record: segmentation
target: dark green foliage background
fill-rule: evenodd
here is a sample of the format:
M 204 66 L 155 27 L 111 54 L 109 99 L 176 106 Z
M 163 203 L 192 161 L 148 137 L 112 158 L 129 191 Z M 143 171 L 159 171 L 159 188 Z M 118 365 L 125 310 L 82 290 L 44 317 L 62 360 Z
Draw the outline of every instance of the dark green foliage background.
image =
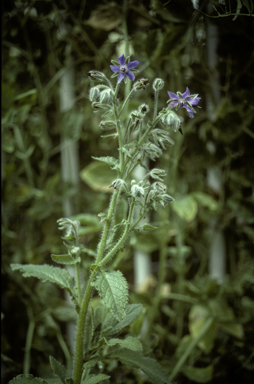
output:
M 176 145 L 166 152 L 158 165 L 167 169 L 169 192 L 177 200 L 189 195 L 192 203 L 196 192 L 202 192 L 214 199 L 217 209 L 198 204 L 198 210 L 187 223 L 171 207 L 163 212 L 153 213 L 152 220 L 158 223 L 169 222 L 163 235 L 168 254 L 166 282 L 170 283 L 172 292 L 178 292 L 179 275 L 183 279 L 181 293 L 196 299 L 205 306 L 211 299 L 230 307 L 234 315 L 234 322 L 242 327 L 243 337 L 237 337 L 220 329 L 214 340 L 214 346 L 208 354 L 196 347 L 187 361 L 188 365 L 203 368 L 213 363 L 214 374 L 209 383 L 250 383 L 253 376 L 253 339 L 254 294 L 253 290 L 254 196 L 253 184 L 254 180 L 254 93 L 253 18 L 248 14 L 254 11 L 250 1 L 225 1 L 226 6 L 214 1 L 215 9 L 208 11 L 209 1 L 199 1 L 200 11 L 195 11 L 191 1 L 181 0 L 164 1 L 160 0 L 119 2 L 69 1 L 18 1 L 4 1 L 3 7 L 2 136 L 2 283 L 2 377 L 3 383 L 22 372 L 24 349 L 29 319 L 37 319 L 31 353 L 31 373 L 35 375 L 50 375 L 48 354 L 64 362 L 66 357 L 59 343 L 61 333 L 65 336 L 68 315 L 60 316 L 56 309 L 65 307 L 63 293 L 50 285 L 23 278 L 10 270 L 10 263 L 51 263 L 50 253 L 62 253 L 62 244 L 55 220 L 63 216 L 62 205 L 67 196 L 71 198 L 76 213 L 98 214 L 106 209 L 109 198 L 109 193 L 95 192 L 81 180 L 80 190 L 61 180 L 60 139 L 63 132 L 69 137 L 78 139 L 80 168 L 85 168 L 91 161 L 91 156 L 117 155 L 117 143 L 110 139 L 102 139 L 98 114 L 93 114 L 88 95 L 91 84 L 86 73 L 93 68 L 111 76 L 110 61 L 117 58 L 119 44 L 124 43 L 122 28 L 125 19 L 130 43 L 134 52 L 131 59 L 140 61 L 138 78 L 163 77 L 166 85 L 160 97 L 159 106 L 163 108 L 167 100 L 166 90 L 184 92 L 186 87 L 201 96 L 200 108 L 192 121 L 184 114 L 183 137 L 178 133 L 171 133 Z M 188 335 L 188 316 L 193 304 L 185 303 L 180 308 L 177 302 L 162 296 L 145 347 L 170 373 L 178 360 L 176 350 L 184 336 Z M 226 281 L 223 287 L 210 282 L 208 274 L 209 223 L 213 218 L 222 226 L 226 241 Z M 206 31 L 208 22 L 216 27 L 218 36 L 217 61 L 221 99 L 215 104 L 214 119 L 207 112 L 208 99 L 214 100 L 211 84 L 212 75 L 207 58 L 207 38 Z M 133 287 L 133 249 L 142 247 L 142 241 L 134 238 L 124 255 L 119 266 L 130 284 L 131 300 L 144 303 L 147 313 L 154 307 L 154 286 L 150 286 L 145 293 L 135 294 Z M 71 55 L 75 71 L 75 108 L 62 114 L 59 103 L 59 78 Z M 222 172 L 222 186 L 219 194 L 208 188 L 206 180 L 208 167 L 218 166 Z M 135 383 L 135 372 L 116 365 L 111 373 L 114 383 Z M 154 265 L 158 265 L 161 231 L 143 240 L 152 254 Z M 151 86 L 129 103 L 134 108 L 145 101 L 152 107 L 153 92 Z M 82 238 L 85 245 L 95 249 L 100 232 L 95 231 Z M 179 259 L 178 231 L 182 232 L 181 245 L 187 247 L 186 255 L 181 251 L 182 263 Z M 195 383 L 181 372 L 174 383 Z M 180 312 L 183 319 L 182 333 L 177 334 L 177 319 Z M 216 149 L 213 154 L 208 150 L 210 141 Z M 155 267 L 155 279 L 159 270 Z M 123 88 L 119 95 L 123 99 Z

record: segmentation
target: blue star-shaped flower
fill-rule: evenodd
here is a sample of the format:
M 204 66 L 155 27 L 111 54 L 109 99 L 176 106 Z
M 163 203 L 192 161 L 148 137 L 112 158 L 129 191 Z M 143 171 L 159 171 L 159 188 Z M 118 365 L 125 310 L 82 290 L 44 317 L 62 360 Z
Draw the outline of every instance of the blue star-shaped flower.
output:
M 186 91 L 182 94 L 179 92 L 176 94 L 172 92 L 167 91 L 170 98 L 169 102 L 169 106 L 175 107 L 180 106 L 180 108 L 184 108 L 186 109 L 188 113 L 190 118 L 194 117 L 194 108 L 199 103 L 200 99 L 197 94 L 193 95 L 190 95 L 190 91 L 189 91 L 188 87 L 186 87 Z
M 139 63 L 138 61 L 134 61 L 126 64 L 126 61 L 124 55 L 120 55 L 122 56 L 118 57 L 118 61 L 120 65 L 110 65 L 111 70 L 115 73 L 118 72 L 119 72 L 118 79 L 117 83 L 120 83 L 124 78 L 126 75 L 130 80 L 134 81 L 135 79 L 134 73 L 129 70 L 135 68 Z

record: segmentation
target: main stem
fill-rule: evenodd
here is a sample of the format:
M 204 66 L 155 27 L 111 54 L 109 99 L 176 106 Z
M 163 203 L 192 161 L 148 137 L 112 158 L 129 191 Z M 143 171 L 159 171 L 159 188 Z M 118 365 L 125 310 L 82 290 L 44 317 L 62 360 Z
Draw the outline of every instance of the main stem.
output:
M 82 374 L 84 351 L 83 352 L 84 334 L 84 330 L 86 318 L 87 313 L 90 299 L 92 294 L 93 288 L 92 284 L 98 271 L 96 267 L 91 273 L 81 305 L 78 319 L 77 328 L 76 340 L 75 355 L 73 378 L 75 384 L 79 384 L 81 380 Z M 113 193 L 108 212 L 106 223 L 104 227 L 101 240 L 99 244 L 98 249 L 95 265 L 99 265 L 102 259 L 106 244 L 108 234 L 114 213 L 115 208 L 121 189 L 115 189 Z M 117 107 L 115 103 L 114 108 L 114 110 L 116 123 L 119 141 L 119 146 L 122 150 L 123 143 L 122 137 L 122 133 L 120 130 L 119 113 Z M 119 177 L 122 177 L 123 169 L 123 163 L 124 157 L 122 151 L 120 151 L 120 172 Z M 115 90 L 115 102 L 116 102 L 117 95 L 119 87 L 118 83 Z

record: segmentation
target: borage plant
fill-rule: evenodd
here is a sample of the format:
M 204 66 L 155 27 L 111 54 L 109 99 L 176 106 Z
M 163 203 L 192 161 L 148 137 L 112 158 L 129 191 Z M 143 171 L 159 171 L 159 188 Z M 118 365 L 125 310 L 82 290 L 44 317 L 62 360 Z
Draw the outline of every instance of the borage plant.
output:
M 136 230 L 150 230 L 154 228 L 150 224 L 139 224 L 151 208 L 164 207 L 174 199 L 167 193 L 163 180 L 165 170 L 155 168 L 148 172 L 142 181 L 131 180 L 132 171 L 139 165 L 146 167 L 144 162 L 147 157 L 154 161 L 162 155 L 162 151 L 174 143 L 169 135 L 170 129 L 181 131 L 182 118 L 177 115 L 173 108 L 181 107 L 186 109 L 190 117 L 194 115 L 196 107 L 200 99 L 195 95 L 190 95 L 188 88 L 184 94 L 168 92 L 171 99 L 167 107 L 158 112 L 158 96 L 164 85 L 164 81 L 158 78 L 153 81 L 154 95 L 154 110 L 152 118 L 148 118 L 149 108 L 147 104 L 140 105 L 138 109 L 131 112 L 125 120 L 122 117 L 130 96 L 145 89 L 149 83 L 147 79 L 141 79 L 135 82 L 130 92 L 122 103 L 117 97 L 121 81 L 135 80 L 134 72 L 138 62 L 131 62 L 122 55 L 110 67 L 114 73 L 112 77 L 119 77 L 114 89 L 110 80 L 101 72 L 91 70 L 88 74 L 91 79 L 100 83 L 91 88 L 89 97 L 96 112 L 103 112 L 100 128 L 111 131 L 106 136 L 117 137 L 119 145 L 119 158 L 109 157 L 94 158 L 106 163 L 119 174 L 109 187 L 113 190 L 107 214 L 99 213 L 103 227 L 102 233 L 93 262 L 90 266 L 90 276 L 86 284 L 80 284 L 80 267 L 82 246 L 79 242 L 79 222 L 64 218 L 58 220 L 59 230 L 65 230 L 64 243 L 68 253 L 61 255 L 52 255 L 53 262 L 75 267 L 76 279 L 65 269 L 48 265 L 26 265 L 12 264 L 12 269 L 21 271 L 24 277 L 36 277 L 43 281 L 49 281 L 68 291 L 77 311 L 77 326 L 73 373 L 68 372 L 66 368 L 54 358 L 50 356 L 50 362 L 54 373 L 63 384 L 96 383 L 110 379 L 109 375 L 101 372 L 105 362 L 120 361 L 128 366 L 141 369 L 153 383 L 169 383 L 168 375 L 154 359 L 142 355 L 142 344 L 138 338 L 131 336 L 124 338 L 117 338 L 123 328 L 130 325 L 141 314 L 142 306 L 138 304 L 128 304 L 128 287 L 126 279 L 120 271 L 107 271 L 107 264 L 126 243 L 132 232 Z M 126 199 L 128 203 L 128 211 L 121 223 L 115 224 L 116 207 L 120 198 Z M 89 303 L 95 288 L 105 305 L 89 309 Z M 20 375 L 11 381 L 20 382 L 38 383 L 39 379 L 29 375 Z

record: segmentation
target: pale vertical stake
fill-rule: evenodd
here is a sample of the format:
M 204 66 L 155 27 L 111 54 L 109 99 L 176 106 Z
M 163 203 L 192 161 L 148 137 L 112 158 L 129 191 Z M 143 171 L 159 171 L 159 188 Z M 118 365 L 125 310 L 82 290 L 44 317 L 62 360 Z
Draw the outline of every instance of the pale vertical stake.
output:
M 61 175 L 63 181 L 73 184 L 78 190 L 79 182 L 79 172 L 78 149 L 78 145 L 77 141 L 70 139 L 63 131 L 61 134 Z M 72 58 L 70 54 L 67 61 L 68 68 L 61 78 L 60 81 L 59 95 L 60 99 L 60 111 L 63 113 L 73 108 L 74 106 L 75 90 L 75 75 L 74 68 L 72 65 Z M 67 327 L 67 334 L 68 342 L 73 353 L 74 350 L 75 332 L 75 324 L 69 323 Z M 63 215 L 67 218 L 74 214 L 73 204 L 70 198 L 66 198 L 63 202 Z M 75 277 L 75 269 L 67 267 L 68 272 Z M 69 294 L 65 291 L 66 298 L 69 304 L 71 304 L 71 300 Z
M 217 49 L 218 43 L 218 27 L 210 23 L 209 18 L 207 18 L 207 54 L 208 66 L 210 74 L 210 79 L 209 77 L 211 94 L 207 94 L 207 110 L 212 122 L 216 117 L 215 110 L 221 99 L 220 90 L 219 73 L 217 69 L 218 61 Z M 223 230 L 218 224 L 217 219 L 211 221 L 210 226 L 210 240 L 209 263 L 209 275 L 220 283 L 222 284 L 225 279 L 225 258 L 226 260 L 225 242 Z M 221 193 L 222 183 L 222 170 L 217 167 L 209 167 L 207 174 L 207 183 L 210 188 L 219 195 Z M 212 153 L 216 151 L 215 143 L 209 142 L 207 146 L 208 150 Z M 208 3 L 208 13 L 212 11 L 212 5 Z

